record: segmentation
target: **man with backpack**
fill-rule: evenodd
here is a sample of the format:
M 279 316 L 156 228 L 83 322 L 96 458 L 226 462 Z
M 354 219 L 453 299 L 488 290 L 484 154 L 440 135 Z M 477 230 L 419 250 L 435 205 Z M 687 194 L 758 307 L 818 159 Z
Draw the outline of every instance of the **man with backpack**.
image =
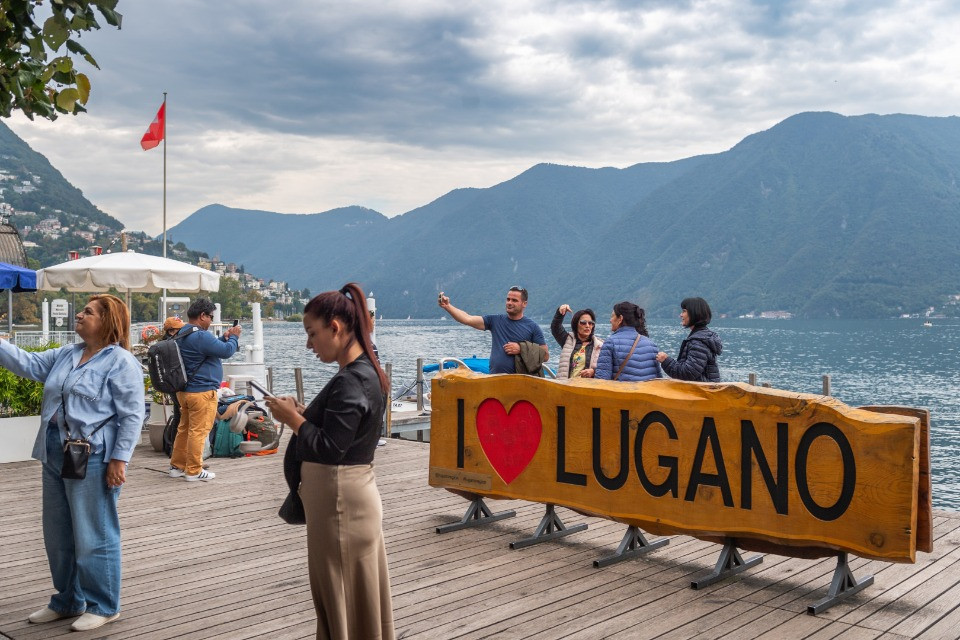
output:
M 219 339 L 208 332 L 216 306 L 207 298 L 197 298 L 187 310 L 188 323 L 181 328 L 177 335 L 184 370 L 187 380 L 185 388 L 176 394 L 181 407 L 181 418 L 177 428 L 170 465 L 169 476 L 173 478 L 183 477 L 186 481 L 211 480 L 215 478 L 215 473 L 202 469 L 202 457 L 205 440 L 214 424 L 217 408 L 217 394 L 223 374 L 222 360 L 231 357 L 237 350 L 241 326 L 235 326 L 225 331 Z

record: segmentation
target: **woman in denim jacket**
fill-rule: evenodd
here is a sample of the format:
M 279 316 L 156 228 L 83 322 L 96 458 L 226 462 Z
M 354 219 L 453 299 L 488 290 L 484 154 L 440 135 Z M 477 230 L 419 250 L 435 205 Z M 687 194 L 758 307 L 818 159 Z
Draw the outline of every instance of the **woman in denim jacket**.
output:
M 130 314 L 124 302 L 112 295 L 95 295 L 76 316 L 76 333 L 84 342 L 36 353 L 27 352 L 0 339 L 0 365 L 20 376 L 44 383 L 40 430 L 32 454 L 42 465 L 42 514 L 44 542 L 56 593 L 45 607 L 28 616 L 31 623 L 45 623 L 66 617 L 81 616 L 71 624 L 76 631 L 92 630 L 120 617 L 121 542 L 117 504 L 127 465 L 138 442 L 144 419 L 144 391 L 142 367 L 129 350 Z M 61 479 L 66 438 L 86 438 L 91 446 L 85 479 Z

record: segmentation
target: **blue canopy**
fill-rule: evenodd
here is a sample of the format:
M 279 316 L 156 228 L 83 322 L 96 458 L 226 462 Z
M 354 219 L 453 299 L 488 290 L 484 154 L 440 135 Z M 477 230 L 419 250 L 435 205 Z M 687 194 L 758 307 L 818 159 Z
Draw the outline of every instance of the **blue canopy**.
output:
M 462 358 L 461 361 L 469 367 L 473 371 L 481 373 L 489 374 L 489 359 L 485 358 L 478 358 L 476 356 L 469 358 Z M 429 364 L 423 366 L 423 371 L 427 373 L 439 370 L 439 364 Z M 451 360 L 444 363 L 444 369 L 450 369 L 459 365 Z
M 26 268 L 2 262 L 0 262 L 0 292 L 11 288 L 13 292 L 36 291 L 37 287 L 37 282 L 36 271 Z

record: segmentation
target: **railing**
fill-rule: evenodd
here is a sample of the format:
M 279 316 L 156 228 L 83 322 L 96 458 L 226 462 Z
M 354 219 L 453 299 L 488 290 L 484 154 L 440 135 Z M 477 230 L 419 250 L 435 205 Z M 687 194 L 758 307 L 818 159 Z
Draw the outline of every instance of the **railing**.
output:
M 45 339 L 43 331 L 16 331 L 13 335 L 11 342 L 19 347 L 38 347 L 53 343 L 62 345 L 67 344 L 72 344 L 80 341 L 80 339 L 74 331 L 49 331 Z

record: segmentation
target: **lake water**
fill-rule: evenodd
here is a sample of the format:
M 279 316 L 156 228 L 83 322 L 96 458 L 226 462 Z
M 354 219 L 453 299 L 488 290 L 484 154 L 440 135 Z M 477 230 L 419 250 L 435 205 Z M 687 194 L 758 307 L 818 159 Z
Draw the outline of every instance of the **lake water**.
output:
M 933 502 L 935 507 L 960 511 L 960 319 L 933 320 L 933 327 L 923 327 L 920 319 L 860 321 L 748 320 L 719 320 L 710 326 L 722 336 L 725 348 L 720 360 L 722 380 L 746 382 L 750 373 L 757 373 L 759 383 L 768 382 L 776 388 L 820 394 L 823 374 L 830 374 L 832 395 L 849 405 L 886 404 L 928 408 L 931 412 Z M 380 320 L 377 324 L 377 343 L 383 362 L 393 362 L 394 387 L 414 381 L 418 356 L 431 363 L 443 357 L 489 356 L 490 334 L 447 320 Z M 311 398 L 336 371 L 335 365 L 325 365 L 305 349 L 305 337 L 300 323 L 265 323 L 265 362 L 274 368 L 274 387 L 278 393 L 294 393 L 294 367 L 302 367 L 306 394 Z M 686 332 L 676 322 L 652 321 L 647 324 L 651 338 L 662 350 L 675 355 Z M 560 349 L 549 333 L 549 322 L 541 322 L 555 368 Z M 599 336 L 609 335 L 609 324 L 596 328 Z

